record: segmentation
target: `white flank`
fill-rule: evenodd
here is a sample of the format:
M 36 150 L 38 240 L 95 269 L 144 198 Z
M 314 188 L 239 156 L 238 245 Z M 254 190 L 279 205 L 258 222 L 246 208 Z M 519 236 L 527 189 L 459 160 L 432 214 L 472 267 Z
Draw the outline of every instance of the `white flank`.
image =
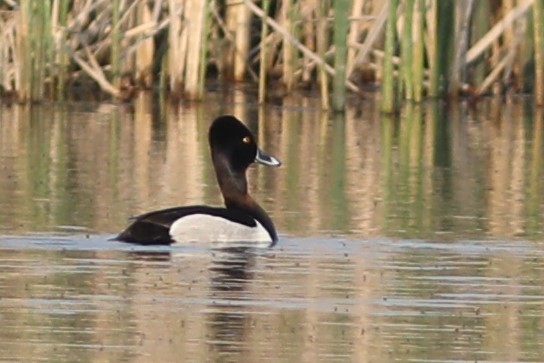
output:
M 268 246 L 272 241 L 271 237 L 264 227 L 256 220 L 257 226 L 253 227 L 249 227 L 242 224 L 233 222 L 225 218 L 203 214 L 193 214 L 179 219 L 172 224 L 169 232 L 175 242 L 178 243 L 201 242 L 199 243 L 228 242 L 266 243 Z

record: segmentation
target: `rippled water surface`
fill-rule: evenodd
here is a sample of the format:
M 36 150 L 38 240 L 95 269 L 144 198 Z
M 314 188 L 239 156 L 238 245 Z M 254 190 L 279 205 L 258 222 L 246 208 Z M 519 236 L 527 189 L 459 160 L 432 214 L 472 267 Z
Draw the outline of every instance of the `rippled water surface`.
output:
M 403 362 L 544 361 L 544 225 L 542 115 L 525 100 L 481 102 L 475 109 L 437 104 L 404 107 L 396 116 L 379 115 L 377 103 L 369 101 L 351 107 L 343 117 L 322 113 L 315 99 L 295 98 L 260 110 L 240 92 L 226 95 L 212 95 L 204 105 L 161 105 L 158 101 L 141 98 L 132 105 L 93 104 L 43 105 L 32 107 L 0 106 L 0 360 L 8 362 L 207 362 Z M 229 112 L 244 120 L 257 135 L 261 146 L 284 162 L 280 169 L 253 167 L 249 173 L 251 192 L 274 219 L 281 241 L 271 250 L 196 244 L 146 248 L 108 241 L 126 225 L 127 217 L 149 210 L 193 203 L 221 204 L 209 158 L 206 131 L 214 117 Z

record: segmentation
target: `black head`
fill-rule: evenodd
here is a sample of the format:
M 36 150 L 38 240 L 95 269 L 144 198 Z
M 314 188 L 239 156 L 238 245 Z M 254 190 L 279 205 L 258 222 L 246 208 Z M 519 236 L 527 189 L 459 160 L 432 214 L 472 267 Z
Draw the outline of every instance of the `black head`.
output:
M 234 170 L 243 171 L 252 163 L 256 161 L 267 165 L 274 166 L 280 165 L 279 161 L 258 149 L 254 136 L 244 124 L 233 116 L 225 115 L 217 118 L 210 127 L 209 134 L 209 142 L 213 157 L 221 156 L 227 158 L 231 166 Z

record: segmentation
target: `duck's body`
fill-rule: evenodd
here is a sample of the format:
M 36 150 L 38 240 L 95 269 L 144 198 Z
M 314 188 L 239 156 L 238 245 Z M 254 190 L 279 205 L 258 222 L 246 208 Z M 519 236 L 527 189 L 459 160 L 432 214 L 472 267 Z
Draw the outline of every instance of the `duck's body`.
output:
M 272 244 L 277 241 L 277 235 L 272 221 L 265 211 L 254 201 L 248 193 L 246 175 L 247 168 L 254 162 L 272 166 L 280 166 L 279 161 L 259 150 L 250 131 L 233 116 L 222 116 L 215 120 L 209 130 L 209 140 L 212 158 L 217 179 L 226 207 L 194 206 L 178 207 L 150 212 L 136 217 L 132 224 L 115 238 L 119 241 L 148 245 L 159 245 L 190 242 L 251 242 Z

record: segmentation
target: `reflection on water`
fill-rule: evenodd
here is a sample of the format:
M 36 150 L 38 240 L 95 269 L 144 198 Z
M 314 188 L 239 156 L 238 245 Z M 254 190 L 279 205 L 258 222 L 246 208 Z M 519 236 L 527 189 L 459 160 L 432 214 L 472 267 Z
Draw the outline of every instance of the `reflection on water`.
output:
M 133 107 L 109 105 L 52 107 L 14 107 L 0 109 L 0 230 L 11 234 L 83 228 L 91 232 L 113 233 L 125 226 L 127 216 L 151 209 L 194 203 L 221 204 L 209 158 L 206 131 L 214 117 L 223 113 L 233 113 L 246 121 L 257 134 L 262 147 L 281 158 L 285 165 L 279 169 L 253 167 L 250 171 L 251 188 L 256 197 L 272 215 L 281 233 L 289 235 L 349 234 L 353 235 L 433 238 L 482 237 L 542 236 L 542 116 L 522 101 L 507 104 L 485 103 L 470 111 L 463 105 L 447 107 L 436 103 L 406 107 L 399 116 L 382 116 L 372 102 L 349 110 L 344 118 L 321 113 L 312 99 L 293 99 L 293 106 L 258 108 L 247 106 L 241 94 L 234 94 L 233 103 L 151 108 L 152 101 L 143 99 Z
M 3 326 L 0 330 L 0 356 L 8 361 L 86 361 L 177 362 L 181 361 L 260 362 L 305 362 L 476 361 L 542 361 L 544 349 L 543 287 L 539 278 L 542 272 L 544 245 L 527 242 L 486 241 L 428 242 L 417 240 L 318 238 L 299 239 L 287 238 L 280 247 L 269 250 L 217 250 L 191 245 L 153 251 L 106 241 L 102 235 L 90 239 L 67 237 L 29 239 L 4 237 L 0 256 L 0 308 Z
M 284 101 L 283 107 L 255 108 L 242 92 L 213 96 L 204 105 L 157 106 L 156 102 L 142 97 L 134 106 L 105 104 L 0 108 L 0 270 L 0 357 L 7 361 L 253 362 L 528 361 L 544 361 L 544 285 L 541 280 L 543 264 L 542 115 L 522 100 L 507 103 L 490 101 L 470 110 L 463 105 L 428 104 L 405 107 L 399 115 L 383 116 L 373 102 L 358 104 L 341 117 L 319 112 L 318 101 L 302 97 Z M 280 233 L 280 243 L 271 250 L 225 249 L 194 245 L 158 248 L 145 248 L 106 241 L 125 226 L 127 216 L 153 209 L 193 203 L 221 204 L 207 147 L 207 128 L 215 116 L 229 112 L 243 119 L 257 134 L 261 146 L 284 162 L 280 169 L 251 168 L 249 188 L 273 218 Z

